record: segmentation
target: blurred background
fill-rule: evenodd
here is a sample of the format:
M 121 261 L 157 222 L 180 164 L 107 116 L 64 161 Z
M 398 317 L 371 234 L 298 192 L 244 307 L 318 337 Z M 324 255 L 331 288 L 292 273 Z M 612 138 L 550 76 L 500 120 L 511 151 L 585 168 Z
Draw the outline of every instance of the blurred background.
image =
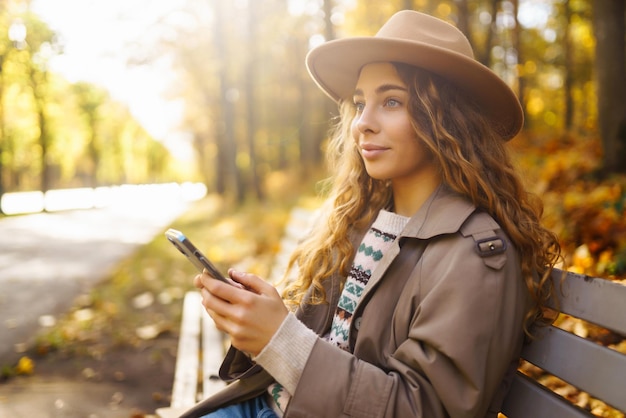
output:
M 212 192 L 231 194 L 241 202 L 247 195 L 263 200 L 268 182 L 276 172 L 291 170 L 307 175 L 321 167 L 323 142 L 334 107 L 310 81 L 302 61 L 310 47 L 323 41 L 348 35 L 371 34 L 393 13 L 405 7 L 425 11 L 454 23 L 467 34 L 480 61 L 492 68 L 516 90 L 528 117 L 523 135 L 544 145 L 556 138 L 584 137 L 596 143 L 603 156 L 599 168 L 605 175 L 626 170 L 624 139 L 624 1 L 549 0 L 453 0 L 449 1 L 285 0 L 246 1 L 176 0 L 107 0 L 1 0 L 0 13 L 0 194 L 24 191 L 178 181 L 200 181 Z

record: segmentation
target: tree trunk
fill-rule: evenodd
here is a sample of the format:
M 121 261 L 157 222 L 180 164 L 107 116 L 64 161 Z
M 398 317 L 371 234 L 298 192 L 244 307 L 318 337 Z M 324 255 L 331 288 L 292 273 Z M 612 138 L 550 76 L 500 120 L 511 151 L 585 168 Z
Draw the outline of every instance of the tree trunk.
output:
M 515 24 L 512 36 L 513 36 L 513 46 L 516 50 L 518 67 L 520 69 L 517 76 L 517 96 L 525 112 L 526 109 L 525 102 L 525 89 L 526 81 L 524 69 L 524 63 L 525 63 L 521 39 L 521 27 L 518 18 L 519 4 L 519 0 L 513 0 Z
M 465 35 L 472 46 L 475 50 L 475 44 L 474 46 L 469 23 L 470 21 L 468 2 L 467 0 L 456 0 L 457 8 L 458 19 L 457 26 L 460 31 Z
M 0 55 L 0 203 L 1 203 L 2 196 L 4 193 L 4 175 L 3 156 L 4 144 L 6 140 L 5 136 L 4 111 L 4 78 L 3 69 L 4 57 Z M 0 215 L 2 214 L 2 207 L 0 204 Z
M 97 124 L 96 117 L 95 112 L 87 115 L 88 121 L 89 136 L 88 145 L 88 151 L 91 161 L 90 186 L 95 187 L 99 185 L 98 178 L 99 152 L 99 148 L 97 142 Z
M 564 87 L 565 99 L 564 122 L 565 131 L 568 132 L 572 130 L 573 123 L 574 103 L 573 92 L 574 84 L 572 67 L 573 69 L 573 51 L 571 43 L 571 13 L 570 0 L 565 0 L 564 4 L 566 24 L 565 28 L 563 41 L 564 45 L 565 74 Z
M 216 52 L 219 59 L 219 71 L 218 69 L 221 117 L 216 128 L 217 144 L 217 168 L 216 179 L 217 193 L 222 194 L 231 193 L 235 195 L 238 201 L 243 200 L 239 177 L 240 177 L 236 163 L 237 147 L 234 129 L 234 114 L 235 98 L 234 91 L 231 87 L 228 72 L 228 56 L 226 43 L 227 37 L 222 23 L 228 21 L 223 10 L 222 0 L 214 0 L 215 18 L 215 40 Z
M 481 56 L 479 56 L 479 61 L 489 68 L 491 65 L 491 51 L 493 46 L 493 42 L 494 34 L 496 30 L 496 21 L 498 9 L 498 5 L 500 0 L 491 0 L 490 5 L 491 22 L 488 28 L 485 44 L 483 52 Z
M 256 88 L 256 74 L 259 69 L 257 68 L 259 58 L 257 53 L 258 49 L 256 40 L 258 29 L 257 21 L 259 12 L 257 1 L 251 1 L 248 6 L 248 41 L 247 39 L 248 58 L 245 83 L 247 112 L 247 139 L 250 164 L 250 177 L 254 193 L 258 200 L 263 200 L 264 196 L 261 185 L 258 167 L 258 157 L 256 153 L 255 140 L 257 128 L 257 111 L 255 90 Z
M 325 29 L 325 37 L 326 41 L 334 40 L 336 38 L 336 34 L 334 26 L 332 22 L 332 11 L 334 7 L 334 0 L 324 0 L 323 4 Z M 325 138 L 325 135 L 315 135 L 315 141 L 311 141 L 311 146 L 310 150 L 311 154 L 310 161 L 312 161 L 314 166 L 322 162 L 322 144 Z M 338 113 L 337 106 L 330 99 L 324 98 L 323 105 L 324 115 L 329 119 L 337 115 Z
M 47 119 L 45 113 L 45 95 L 42 91 L 46 82 L 46 73 L 44 70 L 40 75 L 34 67 L 31 67 L 29 75 L 33 94 L 37 117 L 39 132 L 40 159 L 41 163 L 40 183 L 41 191 L 44 193 L 50 189 L 50 173 L 48 161 L 48 153 L 50 146 L 50 140 L 48 132 Z M 42 80 L 37 80 L 39 74 Z
M 594 30 L 596 38 L 596 71 L 598 94 L 598 115 L 604 155 L 603 168 L 606 174 L 620 172 L 626 172 L 626 103 L 624 99 L 626 95 L 626 67 L 625 36 L 626 28 L 625 21 L 626 3 L 622 0 L 594 0 L 593 6 L 594 24 Z

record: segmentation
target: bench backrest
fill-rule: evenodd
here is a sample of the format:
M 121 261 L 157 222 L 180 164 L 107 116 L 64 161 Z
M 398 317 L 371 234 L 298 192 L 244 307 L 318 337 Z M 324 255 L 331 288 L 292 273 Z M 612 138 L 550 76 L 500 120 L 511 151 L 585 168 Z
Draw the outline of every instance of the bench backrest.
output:
M 614 408 L 626 412 L 626 355 L 551 325 L 541 330 L 539 337 L 523 348 L 522 358 L 595 398 L 600 400 Z M 562 313 L 578 318 L 619 334 L 626 337 L 626 286 L 608 280 L 555 270 L 552 275 L 560 305 L 558 307 Z M 588 412 L 543 386 L 533 379 L 518 371 L 501 412 L 509 418 L 572 417 L 593 417 Z

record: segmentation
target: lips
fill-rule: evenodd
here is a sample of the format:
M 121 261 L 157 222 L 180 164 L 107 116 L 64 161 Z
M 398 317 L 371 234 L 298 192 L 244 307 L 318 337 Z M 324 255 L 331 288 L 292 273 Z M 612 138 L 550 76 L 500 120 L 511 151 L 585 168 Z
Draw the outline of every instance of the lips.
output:
M 370 159 L 380 156 L 383 152 L 389 149 L 388 147 L 380 146 L 381 145 L 371 144 L 366 143 L 361 145 L 361 153 L 363 158 Z

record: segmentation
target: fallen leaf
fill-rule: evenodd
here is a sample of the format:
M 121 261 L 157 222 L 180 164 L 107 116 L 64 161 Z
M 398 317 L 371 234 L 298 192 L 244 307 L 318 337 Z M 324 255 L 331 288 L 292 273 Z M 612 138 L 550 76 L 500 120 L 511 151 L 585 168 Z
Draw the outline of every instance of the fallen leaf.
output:
M 145 325 L 147 326 L 138 327 L 136 330 L 136 335 L 140 338 L 144 340 L 148 340 L 156 338 L 161 332 L 161 327 L 157 324 Z
M 133 298 L 132 305 L 137 309 L 144 309 L 150 306 L 154 303 L 154 295 L 150 292 L 145 292 Z
M 33 360 L 28 357 L 24 356 L 20 358 L 16 367 L 16 373 L 22 375 L 29 375 L 33 373 L 35 364 L 34 364 Z

